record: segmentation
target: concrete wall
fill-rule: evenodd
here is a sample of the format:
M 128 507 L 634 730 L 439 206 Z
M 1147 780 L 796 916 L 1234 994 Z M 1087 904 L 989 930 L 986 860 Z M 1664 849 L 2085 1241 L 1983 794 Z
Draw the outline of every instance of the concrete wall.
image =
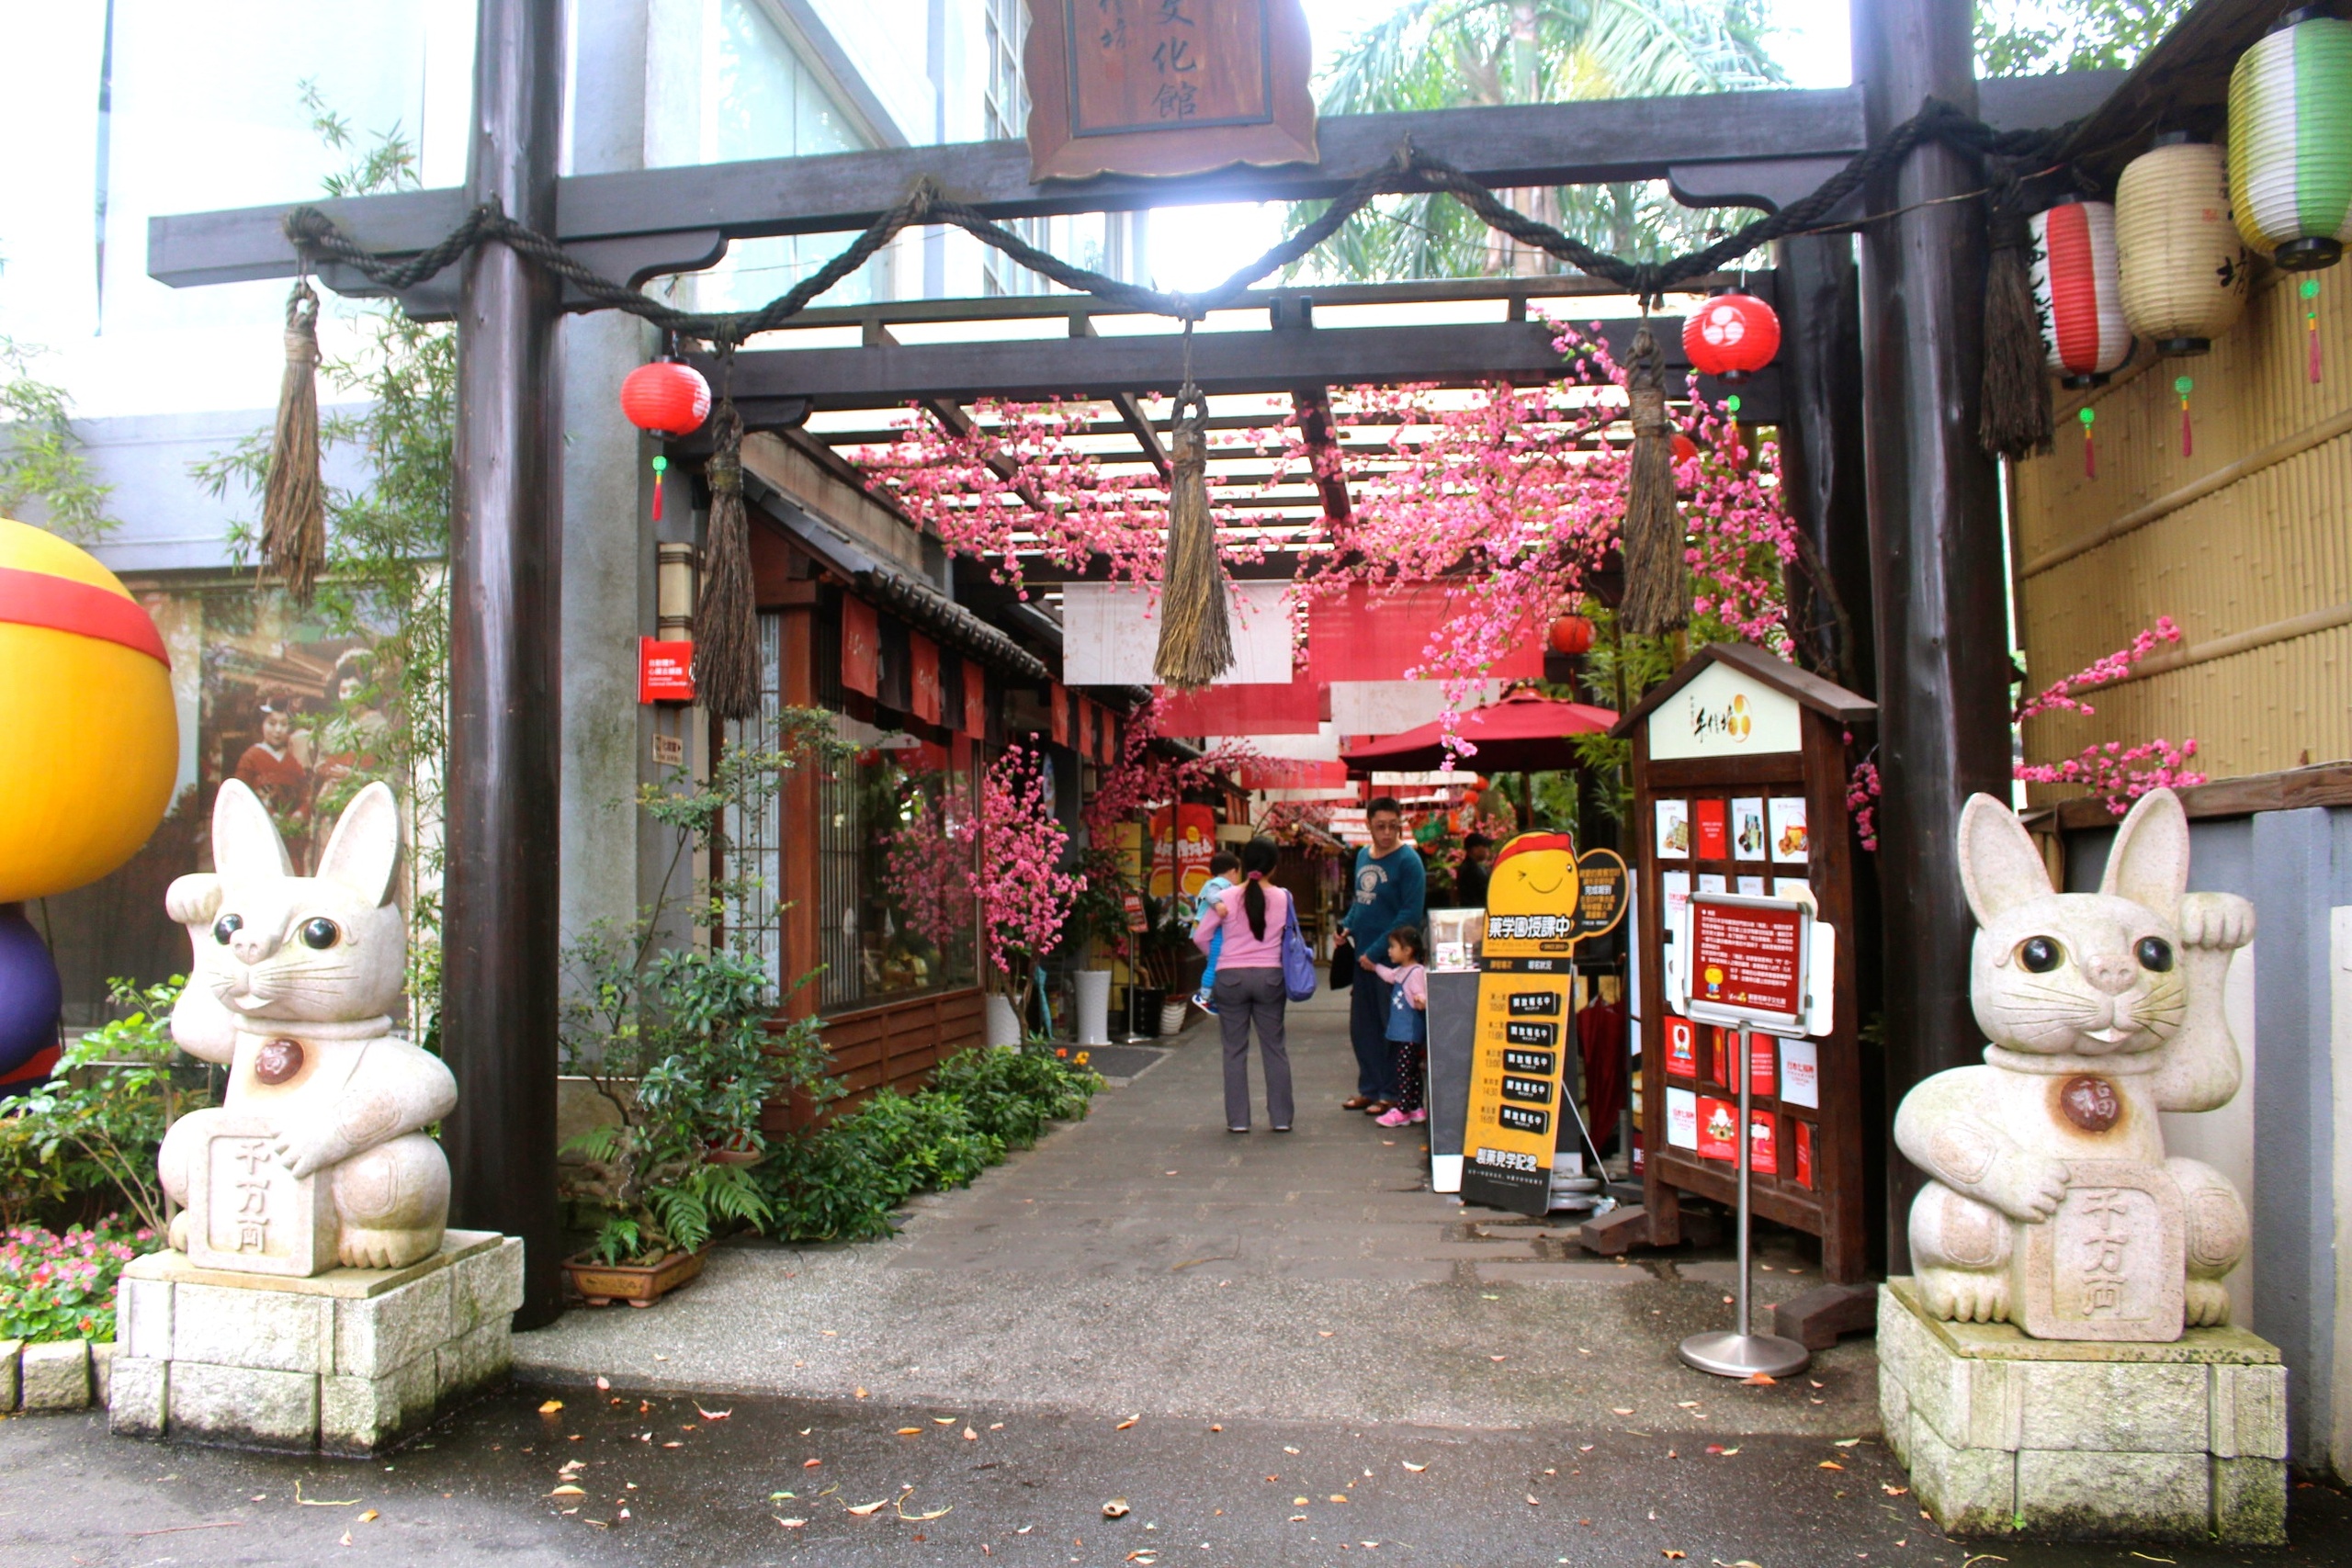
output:
M 2238 1182 L 2252 1212 L 2251 1261 L 2232 1280 L 2233 1302 L 2250 1328 L 2280 1346 L 2290 1373 L 2290 1427 L 2294 1462 L 2301 1470 L 2352 1474 L 2352 808 L 2310 808 L 2192 823 L 2191 889 L 2235 892 L 2256 908 L 2257 939 L 2233 967 L 2225 1003 L 2249 1072 L 2233 1104 L 2202 1115 L 2165 1117 L 2172 1151 L 2209 1160 Z M 2101 829 L 2067 836 L 2066 884 L 2076 892 L 2096 889 L 2114 835 Z

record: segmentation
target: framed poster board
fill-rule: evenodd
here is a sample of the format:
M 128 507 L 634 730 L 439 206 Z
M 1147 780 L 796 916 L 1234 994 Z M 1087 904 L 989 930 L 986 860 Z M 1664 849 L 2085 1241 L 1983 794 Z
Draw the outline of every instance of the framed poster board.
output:
M 1632 739 L 1639 926 L 1633 934 L 1640 994 L 1635 1102 L 1644 1200 L 1585 1226 L 1585 1246 L 1604 1252 L 1680 1242 L 1685 1198 L 1735 1204 L 1740 1072 L 1749 1073 L 1753 1213 L 1821 1238 L 1824 1271 L 1834 1284 L 1855 1284 L 1868 1274 L 1878 1173 L 1869 1152 L 1883 1146 L 1887 1129 L 1857 1032 L 1864 1000 L 1858 993 L 1857 859 L 1847 804 L 1849 733 L 1866 744 L 1876 705 L 1750 646 L 1721 643 L 1702 649 L 1622 719 L 1613 734 Z M 1750 1061 L 1737 1061 L 1738 1032 L 1675 996 L 1702 997 L 1706 983 L 1687 967 L 1692 908 L 1738 910 L 1744 899 L 1801 903 L 1834 934 L 1819 966 L 1794 953 L 1780 976 L 1724 974 L 1718 993 L 1771 1010 L 1811 969 L 1827 968 L 1833 1027 L 1822 1037 L 1755 1035 Z M 1806 941 L 1793 917 L 1781 917 L 1793 942 Z

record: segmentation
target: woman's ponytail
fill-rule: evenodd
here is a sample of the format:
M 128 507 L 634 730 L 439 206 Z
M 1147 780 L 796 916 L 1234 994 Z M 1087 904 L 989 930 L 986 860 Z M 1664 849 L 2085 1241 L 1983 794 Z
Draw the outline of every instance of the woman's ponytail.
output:
M 1253 939 L 1263 942 L 1266 931 L 1266 899 L 1263 878 L 1276 868 L 1279 850 L 1272 840 L 1261 837 L 1249 841 L 1241 854 L 1241 865 L 1247 878 L 1243 898 L 1244 907 Z

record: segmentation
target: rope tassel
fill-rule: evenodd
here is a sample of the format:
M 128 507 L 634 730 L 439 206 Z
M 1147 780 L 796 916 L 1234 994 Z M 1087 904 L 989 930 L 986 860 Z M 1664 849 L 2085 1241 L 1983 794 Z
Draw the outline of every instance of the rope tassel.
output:
M 1986 457 L 2018 460 L 2051 448 L 2053 431 L 2052 407 L 2044 360 L 2047 351 L 2030 274 L 2031 231 L 2016 179 L 2004 177 L 1996 179 L 1990 217 L 1985 300 L 1983 318 L 1983 367 L 1980 386 L 1979 446 Z
M 711 493 L 707 565 L 695 615 L 694 675 L 697 699 L 715 718 L 741 721 L 757 716 L 759 696 L 756 660 L 757 626 L 740 453 L 744 426 L 730 400 L 721 404 L 716 422 L 714 449 L 705 469 Z
M 1663 357 L 1645 318 L 1633 341 L 1626 383 L 1634 436 L 1627 486 L 1628 506 L 1622 536 L 1626 586 L 1622 614 L 1625 629 L 1638 636 L 1658 636 L 1679 629 L 1688 622 L 1690 598 L 1684 525 L 1676 502 L 1670 422 L 1667 411 Z
M 315 333 L 320 301 L 306 278 L 299 278 L 287 304 L 285 339 L 286 363 L 264 494 L 262 546 L 266 570 L 282 580 L 297 601 L 309 603 L 324 563 L 325 541 L 316 379 L 321 356 Z
M 1176 418 L 1170 439 L 1171 461 L 1170 519 L 1155 671 L 1161 682 L 1182 691 L 1207 686 L 1234 663 L 1226 578 L 1218 555 L 1215 524 L 1205 492 L 1207 400 L 1188 378 L 1174 404 Z

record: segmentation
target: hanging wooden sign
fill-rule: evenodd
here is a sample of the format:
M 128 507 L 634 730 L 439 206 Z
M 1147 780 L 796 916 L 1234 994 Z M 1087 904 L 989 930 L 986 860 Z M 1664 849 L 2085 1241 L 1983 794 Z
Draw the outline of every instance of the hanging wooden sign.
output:
M 1317 162 L 1309 35 L 1300 0 L 1030 0 L 1031 22 L 1023 60 L 1032 104 L 1028 130 L 1035 179 L 1082 179 L 1103 174 L 1170 175 L 1203 173 L 1241 163 L 1263 165 Z

